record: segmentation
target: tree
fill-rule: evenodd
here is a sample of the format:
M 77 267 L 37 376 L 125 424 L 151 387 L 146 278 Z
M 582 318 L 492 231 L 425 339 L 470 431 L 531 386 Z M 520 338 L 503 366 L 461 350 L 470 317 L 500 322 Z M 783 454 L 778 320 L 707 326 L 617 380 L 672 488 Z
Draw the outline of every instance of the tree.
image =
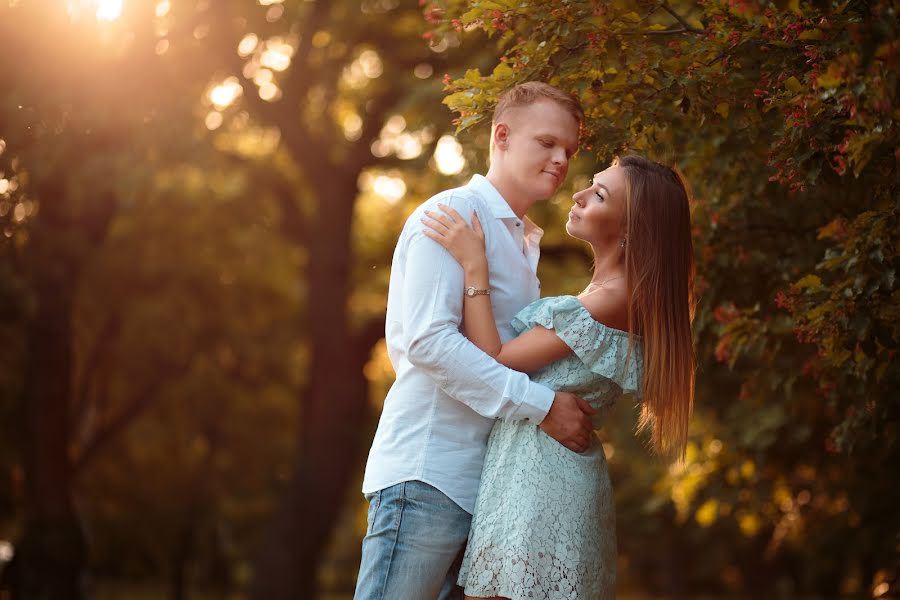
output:
M 390 261 L 387 247 L 367 247 L 364 235 L 357 250 L 351 237 L 363 179 L 427 168 L 433 145 L 448 124 L 434 72 L 446 61 L 445 46 L 422 41 L 420 12 L 395 2 L 294 2 L 250 6 L 243 2 L 182 4 L 133 2 L 118 17 L 73 3 L 70 12 L 47 13 L 36 3 L 21 2 L 3 9 L 6 54 L 40 57 L 39 69 L 26 61 L 3 63 L 2 130 L 10 185 L 3 193 L 6 238 L 2 265 L 16 276 L 3 298 L 16 306 L 8 339 L 18 342 L 28 336 L 14 329 L 24 322 L 33 328 L 20 363 L 30 367 L 15 405 L 29 411 L 19 442 L 24 457 L 45 457 L 40 464 L 26 462 L 26 482 L 47 481 L 48 489 L 29 489 L 22 503 L 35 507 L 8 575 L 16 597 L 77 596 L 88 556 L 81 518 L 100 524 L 121 523 L 127 494 L 142 490 L 148 517 L 134 527 L 158 535 L 142 552 L 158 556 L 171 549 L 172 594 L 181 595 L 184 567 L 205 524 L 195 515 L 214 513 L 233 492 L 216 487 L 235 471 L 216 466 L 246 430 L 229 431 L 241 405 L 257 400 L 251 390 L 277 386 L 279 399 L 271 412 L 296 428 L 291 475 L 266 482 L 263 498 L 282 485 L 287 493 L 258 558 L 255 594 L 270 597 L 313 596 L 316 565 L 362 453 L 368 418 L 364 365 L 383 330 L 383 303 L 365 301 L 386 284 L 384 275 L 371 282 L 368 260 Z M 189 510 L 179 512 L 147 481 L 127 485 L 123 475 L 143 466 L 163 485 L 190 490 Z M 70 530 L 65 566 L 53 562 L 44 540 Z M 118 557 L 115 535 L 103 530 L 101 566 Z M 285 447 L 278 428 L 257 456 Z M 280 248 L 286 256 L 262 265 L 245 262 Z M 250 299 L 269 309 L 271 320 L 250 318 Z M 207 392 L 187 398 L 183 389 L 218 389 L 219 403 Z M 72 490 L 93 512 L 76 514 Z M 88 482 L 100 485 L 115 501 L 90 493 Z M 280 402 L 286 388 L 296 399 L 290 410 Z M 45 508 L 34 500 L 42 495 L 63 505 Z M 166 320 L 171 310 L 188 317 L 181 325 Z M 224 215 L 195 205 L 211 201 Z M 258 466 L 257 458 L 245 456 L 243 466 Z M 40 581 L 28 573 L 58 574 Z M 18 391 L 4 387 L 4 401 Z M 192 442 L 206 452 L 191 454 Z
M 293 474 L 256 564 L 251 598 L 314 597 L 317 559 L 325 546 L 362 453 L 369 413 L 363 368 L 375 343 L 383 337 L 383 302 L 367 308 L 363 318 L 349 314 L 347 298 L 353 294 L 354 251 L 351 235 L 361 175 L 370 168 L 423 168 L 447 120 L 434 118 L 440 88 L 430 75 L 445 62 L 442 48 L 425 44 L 420 36 L 423 25 L 418 9 L 394 2 L 286 2 L 250 21 L 223 11 L 213 34 L 220 42 L 223 55 L 234 57 L 233 72 L 244 76 L 240 106 L 249 111 L 255 123 L 279 131 L 280 143 L 275 155 L 284 184 L 280 202 L 284 237 L 304 250 L 308 258 L 302 274 L 309 289 L 303 313 L 310 353 L 309 379 L 298 397 L 303 411 Z
M 687 465 L 662 479 L 664 496 L 643 506 L 625 505 L 625 518 L 681 529 L 670 558 L 718 546 L 713 560 L 684 572 L 683 586 L 772 591 L 771 585 L 824 593 L 868 588 L 883 594 L 893 582 L 897 519 L 887 508 L 900 500 L 898 485 L 885 479 L 898 455 L 897 348 L 897 155 L 897 25 L 889 3 L 610 2 L 490 2 L 468 3 L 452 0 L 425 7 L 439 18 L 434 37 L 477 29 L 494 37 L 501 59 L 484 73 L 475 69 L 448 83 L 445 102 L 458 113 L 460 130 L 479 125 L 500 91 L 518 80 L 544 79 L 580 97 L 587 115 L 583 147 L 603 162 L 627 150 L 676 161 L 693 184 L 697 199 L 693 211 L 701 303 L 696 325 L 699 352 L 698 413 Z M 640 544 L 622 544 L 641 564 Z

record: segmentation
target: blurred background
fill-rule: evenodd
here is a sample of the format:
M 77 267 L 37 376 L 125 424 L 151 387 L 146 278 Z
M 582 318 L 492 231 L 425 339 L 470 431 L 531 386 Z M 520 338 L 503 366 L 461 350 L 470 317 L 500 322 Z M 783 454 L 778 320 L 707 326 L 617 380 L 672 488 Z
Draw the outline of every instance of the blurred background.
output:
M 531 215 L 546 231 L 539 274 L 545 294 L 578 293 L 590 278 L 590 255 L 562 229 L 572 193 L 617 154 L 634 150 L 680 165 L 693 187 L 699 302 L 695 325 L 698 366 L 696 407 L 686 461 L 670 466 L 652 455 L 634 433 L 637 410 L 625 401 L 601 431 L 617 494 L 620 598 L 884 598 L 900 596 L 900 484 L 898 480 L 898 211 L 897 5 L 887 0 L 755 3 L 748 0 L 497 2 L 382 0 L 1 0 L 0 16 L 0 599 L 350 599 L 354 587 L 366 509 L 360 490 L 364 461 L 393 372 L 383 349 L 384 314 L 392 247 L 408 214 L 419 202 L 486 169 L 487 116 L 498 92 L 518 81 L 544 79 L 579 96 L 588 116 L 581 149 L 559 194 Z

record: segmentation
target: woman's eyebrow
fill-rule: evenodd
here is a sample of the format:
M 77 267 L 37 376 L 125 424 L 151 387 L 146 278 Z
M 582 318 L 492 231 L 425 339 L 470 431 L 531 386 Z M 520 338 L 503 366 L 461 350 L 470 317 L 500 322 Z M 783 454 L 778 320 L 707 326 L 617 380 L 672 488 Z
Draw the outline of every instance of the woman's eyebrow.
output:
M 603 188 L 607 194 L 607 195 L 611 195 L 611 193 L 608 188 L 608 187 L 601 183 L 597 183 L 595 179 L 596 175 L 591 179 L 591 184 Z

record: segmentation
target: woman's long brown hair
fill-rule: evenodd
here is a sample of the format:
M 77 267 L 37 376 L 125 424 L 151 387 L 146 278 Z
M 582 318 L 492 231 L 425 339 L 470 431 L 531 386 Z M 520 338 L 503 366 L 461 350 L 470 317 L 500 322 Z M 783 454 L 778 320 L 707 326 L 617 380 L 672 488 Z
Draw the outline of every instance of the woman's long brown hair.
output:
M 693 294 L 694 259 L 691 235 L 689 195 L 685 180 L 677 170 L 638 156 L 630 155 L 619 158 L 615 164 L 624 170 L 626 185 L 626 232 L 625 265 L 629 304 L 628 316 L 629 330 L 642 336 L 644 363 L 643 389 L 639 430 L 650 430 L 652 447 L 661 455 L 684 458 L 694 395 L 695 363 L 691 329 L 695 306 Z

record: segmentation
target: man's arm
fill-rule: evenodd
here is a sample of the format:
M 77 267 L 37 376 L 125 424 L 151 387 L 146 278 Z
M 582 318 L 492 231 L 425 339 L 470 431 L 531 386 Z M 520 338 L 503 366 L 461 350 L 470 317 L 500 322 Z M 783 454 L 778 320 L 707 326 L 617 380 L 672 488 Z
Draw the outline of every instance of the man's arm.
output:
M 595 412 L 584 400 L 566 392 L 555 392 L 530 380 L 525 374 L 500 365 L 461 334 L 459 329 L 463 312 L 463 269 L 445 249 L 421 233 L 418 214 L 414 214 L 406 225 L 415 229 L 407 231 L 404 285 L 402 294 L 404 329 L 408 337 L 407 356 L 410 362 L 428 374 L 446 393 L 484 416 L 514 420 L 526 418 L 539 424 L 544 431 L 570 450 L 580 452 L 588 449 L 592 425 L 589 416 Z M 445 198 L 444 203 L 471 213 L 471 207 L 461 206 L 464 200 Z
M 446 393 L 486 417 L 514 420 L 526 418 L 538 423 L 543 420 L 553 402 L 554 392 L 545 386 L 532 382 L 527 375 L 502 366 L 470 342 L 459 330 L 462 318 L 464 277 L 462 268 L 445 249 L 422 234 L 418 215 L 413 215 L 406 226 L 404 283 L 402 293 L 404 331 L 408 341 L 407 356 L 411 363 L 429 375 Z M 470 215 L 472 208 L 461 198 L 444 198 L 444 202 Z

